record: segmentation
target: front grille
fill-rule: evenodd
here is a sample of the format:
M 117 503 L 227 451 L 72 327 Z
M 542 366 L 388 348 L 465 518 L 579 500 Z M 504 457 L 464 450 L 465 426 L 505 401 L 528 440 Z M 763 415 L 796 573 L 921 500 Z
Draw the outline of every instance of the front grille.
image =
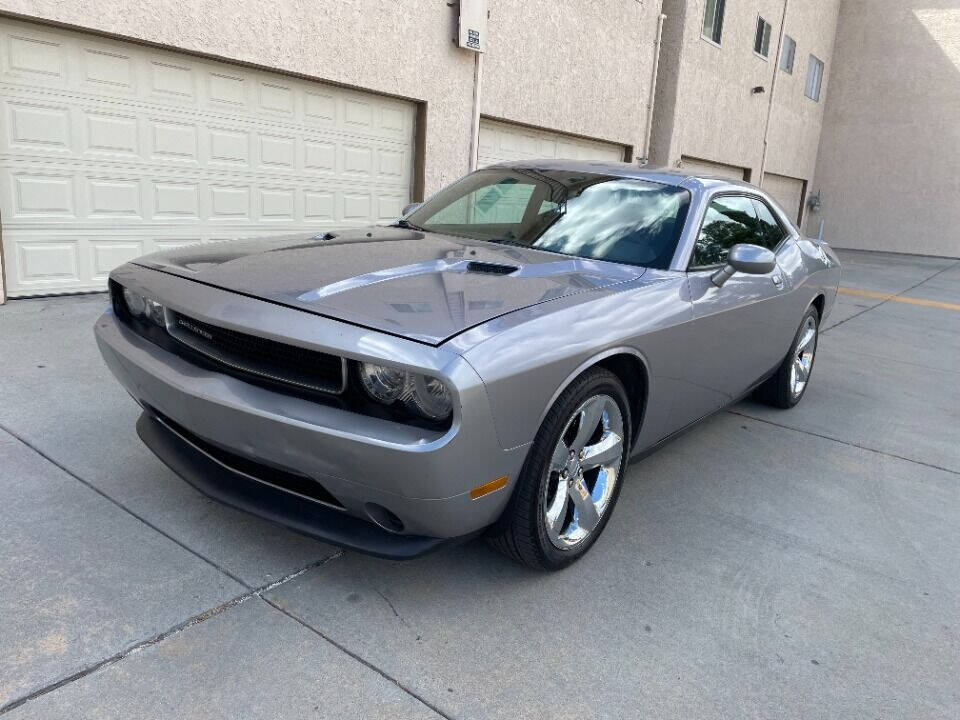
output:
M 344 358 L 324 352 L 312 350 L 212 325 L 172 311 L 167 312 L 167 329 L 170 335 L 184 345 L 226 368 L 255 375 L 276 382 L 325 393 L 343 393 L 346 381 L 346 362 Z
M 204 440 L 169 418 L 151 409 L 161 423 L 184 440 L 229 469 L 257 481 L 342 511 L 345 507 L 317 481 L 305 475 L 296 472 L 262 464 L 247 458 L 223 449 Z

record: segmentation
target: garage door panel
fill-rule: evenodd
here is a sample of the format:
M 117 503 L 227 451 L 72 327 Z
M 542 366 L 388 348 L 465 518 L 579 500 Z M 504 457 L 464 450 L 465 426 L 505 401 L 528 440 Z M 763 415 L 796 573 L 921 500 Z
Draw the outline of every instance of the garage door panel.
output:
M 152 218 L 160 220 L 176 219 L 181 220 L 194 220 L 199 219 L 200 203 L 200 184 L 187 182 L 153 181 L 153 203 Z
M 145 253 L 143 239 L 125 239 L 95 240 L 90 245 L 90 255 L 92 263 L 92 276 L 105 282 L 109 273 L 112 269 Z
M 80 126 L 86 128 L 86 143 L 83 155 L 107 159 L 114 156 L 125 159 L 137 158 L 141 155 L 139 121 L 135 115 L 89 111 L 79 107 L 77 111 L 85 116 L 85 123 Z
M 24 283 L 29 286 L 50 281 L 59 284 L 75 284 L 80 282 L 80 254 L 78 241 L 62 240 L 54 241 L 38 240 L 17 244 L 17 270 Z
M 80 67 L 82 75 L 82 84 L 93 92 L 100 92 L 105 87 L 109 88 L 112 93 L 120 92 L 130 94 L 136 92 L 136 70 L 133 58 L 128 54 L 94 46 L 83 46 L 80 53 Z
M 66 49 L 62 43 L 56 40 L 39 37 L 34 33 L 13 31 L 5 34 L 4 73 L 18 79 L 47 84 L 63 84 L 66 76 Z
M 135 178 L 106 177 L 85 178 L 85 183 L 87 187 L 88 217 L 95 218 L 142 218 L 144 214 L 142 206 L 140 180 Z
M 70 113 L 68 106 L 23 102 L 7 102 L 9 125 L 9 133 L 7 133 L 7 147 L 14 150 L 22 149 L 43 152 L 54 151 L 58 152 L 69 151 L 71 144 L 70 132 L 71 128 Z
M 244 108 L 248 105 L 248 84 L 243 77 L 236 75 L 219 72 L 209 72 L 207 85 L 208 97 L 215 107 L 219 105 L 227 106 L 233 111 Z
M 104 268 L 138 248 L 144 252 L 185 242 L 203 242 L 325 226 L 366 224 L 396 217 L 411 195 L 415 106 L 407 102 L 156 49 L 4 19 L 0 23 L 0 149 L 0 211 L 9 295 L 103 288 Z
M 11 174 L 9 186 L 12 190 L 12 216 L 19 218 L 30 218 L 36 216 L 63 218 L 76 216 L 74 178 L 72 174 L 59 174 L 38 169 L 33 172 L 28 171 Z
M 490 120 L 482 119 L 480 126 L 478 165 L 482 167 L 496 163 L 518 160 L 544 158 L 558 158 L 603 161 L 623 161 L 625 149 L 622 145 L 573 137 L 558 133 L 528 128 Z

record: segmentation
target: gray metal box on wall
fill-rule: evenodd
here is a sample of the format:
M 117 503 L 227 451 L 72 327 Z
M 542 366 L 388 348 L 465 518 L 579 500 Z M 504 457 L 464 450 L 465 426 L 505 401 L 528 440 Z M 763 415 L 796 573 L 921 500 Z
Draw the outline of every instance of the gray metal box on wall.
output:
M 460 0 L 458 46 L 476 52 L 485 52 L 488 14 L 488 0 Z

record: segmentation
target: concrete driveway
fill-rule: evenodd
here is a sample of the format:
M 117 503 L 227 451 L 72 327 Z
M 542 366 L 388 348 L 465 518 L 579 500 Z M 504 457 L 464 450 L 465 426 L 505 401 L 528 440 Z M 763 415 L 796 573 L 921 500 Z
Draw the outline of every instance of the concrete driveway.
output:
M 742 402 L 630 468 L 617 512 L 588 559 L 559 574 L 536 574 L 514 565 L 478 542 L 401 565 L 340 551 L 213 503 L 176 478 L 140 444 L 133 429 L 138 410 L 100 363 L 90 328 L 106 302 L 104 295 L 9 302 L 0 311 L 0 714 L 15 718 L 595 718 L 958 718 L 960 710 L 960 263 L 950 260 L 845 252 L 844 292 L 825 329 L 811 387 L 801 406 L 785 413 Z

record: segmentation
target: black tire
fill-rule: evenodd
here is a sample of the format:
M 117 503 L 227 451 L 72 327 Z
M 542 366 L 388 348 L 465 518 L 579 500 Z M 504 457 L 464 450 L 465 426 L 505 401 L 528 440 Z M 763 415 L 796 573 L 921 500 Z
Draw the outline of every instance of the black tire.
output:
M 774 374 L 758 387 L 754 394 L 754 399 L 766 405 L 783 409 L 793 408 L 802 398 L 808 388 L 816 357 L 816 349 L 819 338 L 820 315 L 816 306 L 811 306 L 804 315 L 796 334 L 791 344 L 790 350 Z M 791 368 L 799 352 L 798 346 L 810 317 L 813 317 L 814 337 L 813 353 L 806 382 L 797 394 L 793 391 Z
M 511 498 L 500 519 L 488 532 L 488 540 L 492 546 L 514 560 L 531 568 L 542 570 L 560 570 L 575 562 L 589 550 L 605 528 L 618 499 L 629 453 L 631 424 L 629 404 L 625 388 L 616 375 L 602 368 L 593 368 L 575 380 L 560 396 L 547 414 L 532 445 Z M 551 473 L 549 467 L 551 455 L 574 414 L 586 401 L 598 395 L 605 395 L 614 400 L 619 408 L 623 419 L 623 452 L 610 497 L 597 525 L 579 544 L 568 549 L 557 549 L 547 534 L 544 512 L 545 483 L 550 482 Z

